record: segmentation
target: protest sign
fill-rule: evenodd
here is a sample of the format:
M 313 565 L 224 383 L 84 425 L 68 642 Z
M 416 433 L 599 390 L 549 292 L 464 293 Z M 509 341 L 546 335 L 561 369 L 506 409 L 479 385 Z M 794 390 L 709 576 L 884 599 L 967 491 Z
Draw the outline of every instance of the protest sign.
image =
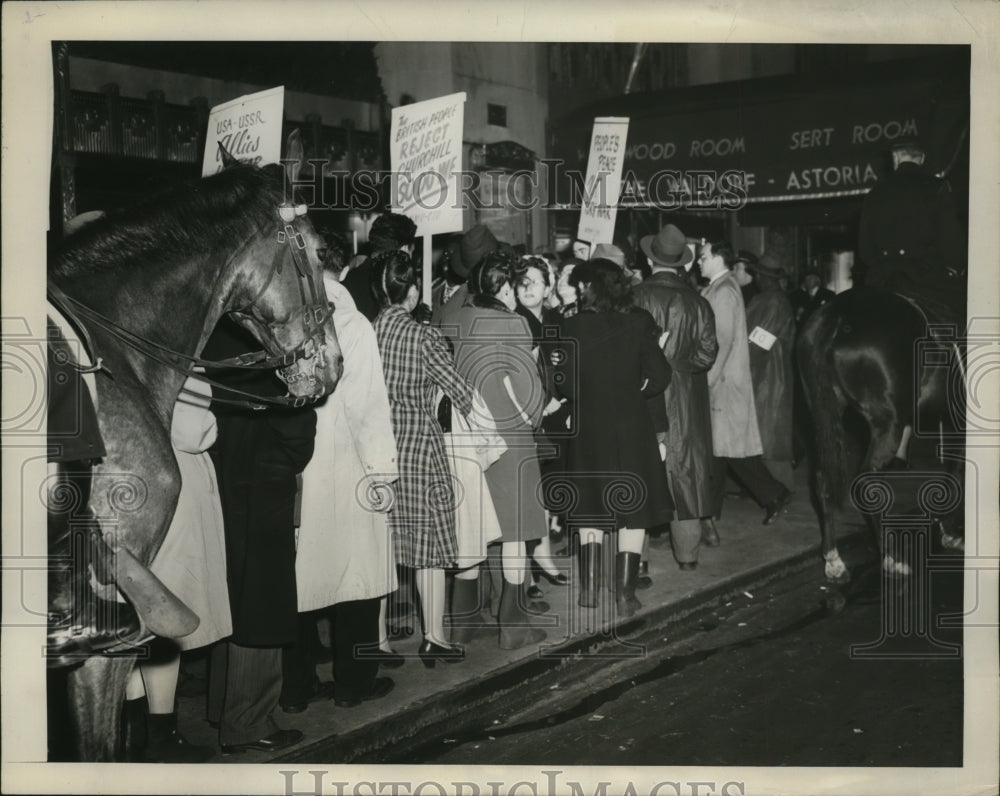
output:
M 592 248 L 596 243 L 613 243 L 614 232 L 629 122 L 629 118 L 613 117 L 601 117 L 594 120 L 577 238 L 590 243 Z
M 417 236 L 428 237 L 432 234 L 461 231 L 463 223 L 461 197 L 458 190 L 458 172 L 462 166 L 462 144 L 466 93 L 462 92 L 392 109 L 390 136 L 390 149 L 392 176 L 391 206 L 393 211 L 407 216 L 417 224 Z
M 217 173 L 223 168 L 218 143 L 222 144 L 228 152 L 241 162 L 259 166 L 280 162 L 281 157 L 284 87 L 280 86 L 268 90 L 243 96 L 212 108 L 209 117 L 202 171 L 202 177 Z

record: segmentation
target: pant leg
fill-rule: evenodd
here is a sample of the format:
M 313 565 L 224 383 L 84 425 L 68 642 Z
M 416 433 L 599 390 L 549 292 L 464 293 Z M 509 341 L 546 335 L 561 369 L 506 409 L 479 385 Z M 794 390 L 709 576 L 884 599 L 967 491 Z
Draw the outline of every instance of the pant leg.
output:
M 225 639 L 213 644 L 210 657 L 207 696 L 207 721 L 220 724 L 225 700 L 229 644 Z
M 274 733 L 279 729 L 273 718 L 281 694 L 282 672 L 281 647 L 246 647 L 229 642 L 225 701 L 220 726 L 220 743 L 227 745 L 253 742 Z
M 334 605 L 331 611 L 333 642 L 333 669 L 335 685 L 335 695 L 337 699 L 353 699 L 368 695 L 372 690 L 378 670 L 378 661 L 364 659 L 358 653 L 358 649 L 373 650 L 379 646 L 379 598 L 363 600 L 349 601 Z
M 696 519 L 675 520 L 670 523 L 670 531 L 671 543 L 676 560 L 680 563 L 697 562 L 701 541 L 701 519 Z
M 711 516 L 717 519 L 721 517 L 721 513 L 725 494 L 726 479 L 727 469 L 731 460 L 723 457 L 713 456 L 711 469 L 710 488 L 711 498 L 709 504 Z
M 317 682 L 315 667 L 310 656 L 310 644 L 314 634 L 318 641 L 315 613 L 299 613 L 298 618 L 298 636 L 295 643 L 282 648 L 282 680 L 280 704 L 285 706 L 306 701 L 314 694 Z
M 785 487 L 770 474 L 760 455 L 751 457 L 727 459 L 729 466 L 759 504 L 764 506 L 779 496 Z
M 770 474 L 785 487 L 790 490 L 794 489 L 794 469 L 790 460 L 780 460 L 764 458 L 763 463 Z

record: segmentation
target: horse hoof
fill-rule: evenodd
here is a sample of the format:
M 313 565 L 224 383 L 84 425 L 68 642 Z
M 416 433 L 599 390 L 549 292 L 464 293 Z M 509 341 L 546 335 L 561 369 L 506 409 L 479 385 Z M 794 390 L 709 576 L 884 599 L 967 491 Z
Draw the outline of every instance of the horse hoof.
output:
M 825 604 L 826 610 L 829 615 L 833 615 L 840 614 L 846 606 L 847 600 L 843 593 L 839 590 L 834 590 L 825 597 Z

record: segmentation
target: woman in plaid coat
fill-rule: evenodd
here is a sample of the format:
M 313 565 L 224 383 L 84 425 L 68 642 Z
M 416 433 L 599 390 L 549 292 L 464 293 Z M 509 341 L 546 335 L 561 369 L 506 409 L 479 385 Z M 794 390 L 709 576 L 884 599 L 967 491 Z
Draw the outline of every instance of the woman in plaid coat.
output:
M 418 302 L 418 274 L 407 254 L 396 251 L 373 256 L 373 289 L 382 309 L 374 323 L 383 368 L 398 451 L 399 480 L 396 485 L 395 503 L 388 516 L 397 563 L 414 568 L 423 612 L 424 640 L 419 653 L 428 669 L 439 659 L 450 663 L 464 658 L 464 649 L 447 643 L 442 622 L 445 608 L 445 569 L 456 565 L 457 551 L 455 524 L 456 491 L 446 457 L 442 430 L 436 418 L 435 393 L 440 387 L 464 416 L 472 410 L 471 388 L 455 369 L 449 346 L 438 329 L 417 323 L 410 314 Z

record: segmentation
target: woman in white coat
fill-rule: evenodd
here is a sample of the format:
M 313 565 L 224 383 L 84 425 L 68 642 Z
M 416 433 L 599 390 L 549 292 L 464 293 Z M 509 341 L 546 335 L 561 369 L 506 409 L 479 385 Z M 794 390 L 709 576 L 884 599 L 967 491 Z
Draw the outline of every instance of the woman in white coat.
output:
M 131 762 L 184 763 L 203 762 L 214 755 L 214 749 L 190 744 L 178 733 L 175 697 L 180 665 L 180 652 L 206 646 L 232 634 L 232 627 L 226 573 L 224 526 L 215 469 L 207 452 L 217 437 L 216 419 L 209 409 L 212 394 L 209 385 L 193 377 L 186 381 L 172 414 L 171 439 L 182 480 L 177 506 L 167 534 L 151 565 L 152 572 L 200 618 L 196 631 L 179 639 L 158 639 L 150 645 L 149 657 L 141 660 L 132 674 L 126 690 L 126 754 Z
M 302 477 L 302 502 L 295 563 L 299 613 L 330 608 L 333 643 L 334 701 L 341 707 L 386 695 L 393 686 L 389 678 L 376 678 L 379 663 L 397 665 L 403 660 L 390 651 L 379 618 L 381 599 L 396 588 L 395 560 L 385 514 L 392 505 L 392 483 L 398 478 L 395 442 L 378 346 L 371 323 L 359 312 L 348 292 L 328 270 L 323 276 L 327 295 L 335 307 L 333 319 L 345 360 L 344 374 L 335 392 L 317 409 L 316 450 Z M 288 701 L 286 688 L 282 699 L 286 713 L 305 708 L 301 701 Z

